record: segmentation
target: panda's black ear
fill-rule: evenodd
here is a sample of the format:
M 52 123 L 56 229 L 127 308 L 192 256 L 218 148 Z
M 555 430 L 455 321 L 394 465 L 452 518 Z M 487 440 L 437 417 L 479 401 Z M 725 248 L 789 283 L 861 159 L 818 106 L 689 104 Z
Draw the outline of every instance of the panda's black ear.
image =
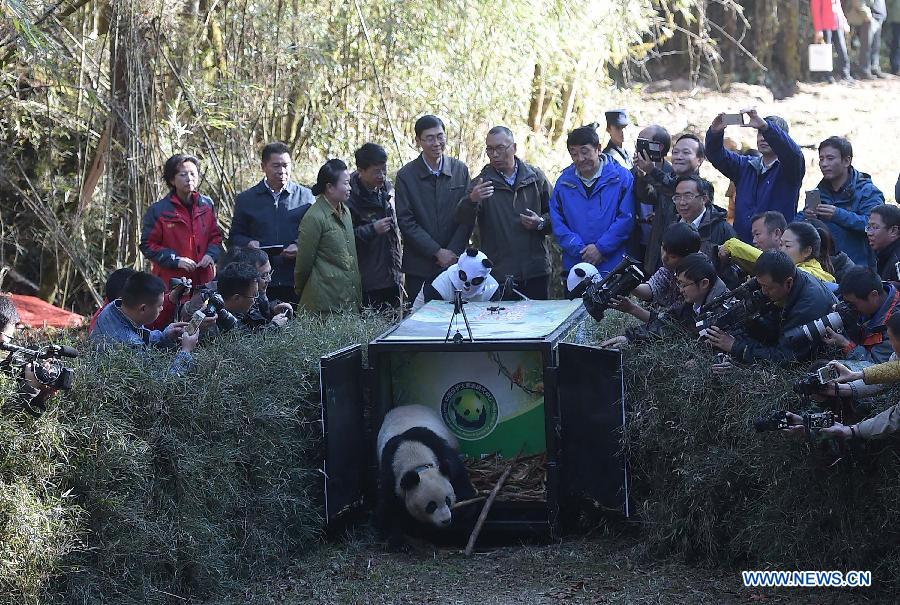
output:
M 585 277 L 586 273 L 583 269 L 579 267 L 574 269 L 574 273 L 579 277 L 581 278 Z
M 492 260 L 486 258 L 482 260 L 482 263 L 485 268 L 491 269 L 493 266 Z
M 478 253 L 478 250 L 474 248 L 470 247 L 466 249 L 466 254 L 471 257 L 476 257 Z
M 401 489 L 407 491 L 413 488 L 419 484 L 420 480 L 418 473 L 414 471 L 408 471 L 402 476 L 400 484 Z

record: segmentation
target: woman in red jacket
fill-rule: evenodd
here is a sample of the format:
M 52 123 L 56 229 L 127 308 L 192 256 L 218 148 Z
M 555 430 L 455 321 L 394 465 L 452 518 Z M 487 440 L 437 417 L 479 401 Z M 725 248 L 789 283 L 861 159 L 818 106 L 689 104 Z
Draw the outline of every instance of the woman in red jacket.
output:
M 199 160 L 193 156 L 178 154 L 169 158 L 164 165 L 163 176 L 170 189 L 169 194 L 149 207 L 143 218 L 140 250 L 151 262 L 151 272 L 161 278 L 168 288 L 169 280 L 174 277 L 188 277 L 196 287 L 211 282 L 215 275 L 215 264 L 221 251 L 222 236 L 218 226 L 212 199 L 198 193 L 199 177 Z M 175 307 L 166 295 L 165 306 L 155 324 L 164 325 L 171 321 Z

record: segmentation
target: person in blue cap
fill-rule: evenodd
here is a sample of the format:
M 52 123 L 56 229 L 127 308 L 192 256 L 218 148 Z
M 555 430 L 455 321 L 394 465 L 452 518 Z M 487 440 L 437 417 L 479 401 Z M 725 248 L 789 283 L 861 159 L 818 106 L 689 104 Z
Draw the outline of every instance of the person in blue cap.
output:
M 630 153 L 626 152 L 624 148 L 624 128 L 629 125 L 628 118 L 625 109 L 617 109 L 604 112 L 607 125 L 606 130 L 610 137 L 608 144 L 603 148 L 602 153 L 609 155 L 615 162 L 629 170 L 633 167 Z

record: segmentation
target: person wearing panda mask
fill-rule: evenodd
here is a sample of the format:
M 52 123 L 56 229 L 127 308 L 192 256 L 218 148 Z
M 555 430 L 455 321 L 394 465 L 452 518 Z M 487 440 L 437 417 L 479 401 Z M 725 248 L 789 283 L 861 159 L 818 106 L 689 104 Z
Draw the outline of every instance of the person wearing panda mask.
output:
M 566 284 L 566 295 L 569 300 L 582 297 L 588 286 L 592 283 L 600 280 L 599 272 L 595 266 L 590 263 L 582 262 L 575 265 L 571 268 L 568 274 Z
M 457 262 L 438 275 L 430 284 L 425 284 L 419 292 L 413 304 L 412 310 L 416 311 L 431 300 L 453 301 L 456 290 L 460 292 L 464 301 L 472 301 L 479 302 L 497 300 L 502 296 L 502 292 L 497 281 L 490 275 L 493 264 L 484 253 L 469 247 L 461 256 Z

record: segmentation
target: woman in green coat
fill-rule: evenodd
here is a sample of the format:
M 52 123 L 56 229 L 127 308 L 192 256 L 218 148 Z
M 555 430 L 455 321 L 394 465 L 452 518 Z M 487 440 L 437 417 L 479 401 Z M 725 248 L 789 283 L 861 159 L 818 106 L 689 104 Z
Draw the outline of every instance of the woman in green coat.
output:
M 298 247 L 295 268 L 295 289 L 299 298 L 298 309 L 320 312 L 355 311 L 360 308 L 362 299 L 361 285 L 352 219 L 345 203 L 350 193 L 350 176 L 345 163 L 338 159 L 330 159 L 319 170 L 317 181 L 311 190 L 317 199 L 301 220 L 297 241 Z

